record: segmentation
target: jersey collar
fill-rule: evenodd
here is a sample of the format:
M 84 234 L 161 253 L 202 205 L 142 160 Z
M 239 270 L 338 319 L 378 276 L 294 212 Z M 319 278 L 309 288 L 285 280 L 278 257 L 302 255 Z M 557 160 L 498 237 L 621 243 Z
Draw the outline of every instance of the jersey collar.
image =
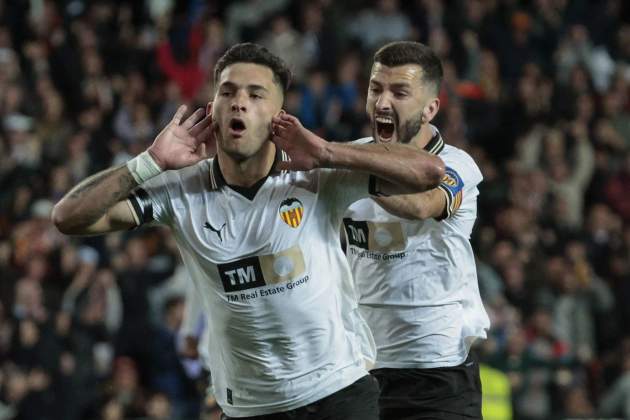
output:
M 212 190 L 217 190 L 225 186 L 229 186 L 234 189 L 226 181 L 221 172 L 218 159 L 215 155 L 211 162 L 210 175 L 210 185 Z M 272 168 L 268 175 L 255 184 L 251 188 L 258 190 L 268 176 L 273 176 L 287 172 L 277 170 L 276 167 L 278 162 L 285 162 L 290 161 L 289 156 L 283 151 L 277 147 Z M 243 187 L 236 187 L 237 192 L 241 192 Z
M 430 127 L 432 131 L 433 135 L 430 141 L 425 145 L 424 150 L 433 155 L 438 155 L 444 148 L 445 143 L 438 129 L 434 125 L 430 124 Z

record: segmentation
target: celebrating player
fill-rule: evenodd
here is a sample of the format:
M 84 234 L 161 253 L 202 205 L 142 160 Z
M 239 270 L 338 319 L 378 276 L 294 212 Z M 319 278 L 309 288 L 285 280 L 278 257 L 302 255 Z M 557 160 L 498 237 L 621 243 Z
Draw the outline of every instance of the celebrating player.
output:
M 441 159 L 410 145 L 338 145 L 328 143 L 314 135 L 292 136 L 299 122 L 281 111 L 290 76 L 284 62 L 256 44 L 239 44 L 228 50 L 215 66 L 215 97 L 205 110 L 197 110 L 185 119 L 185 107 L 181 107 L 148 149 L 124 165 L 103 171 L 78 184 L 54 208 L 53 221 L 66 234 L 96 234 L 132 228 L 149 222 L 170 226 L 208 317 L 210 366 L 214 393 L 227 418 L 377 419 L 378 387 L 363 365 L 370 333 L 358 313 L 349 266 L 339 246 L 338 227 L 349 204 L 374 193 L 419 192 L 436 187 L 445 173 Z M 216 140 L 216 158 L 208 158 Z
M 489 322 L 479 295 L 474 256 L 469 239 L 476 217 L 477 186 L 483 178 L 476 164 L 466 152 L 445 143 L 436 127 L 430 124 L 440 108 L 438 96 L 442 74 L 440 59 L 427 47 L 417 42 L 394 42 L 376 52 L 370 78 L 366 108 L 372 123 L 374 137 L 357 141 L 388 145 L 405 144 L 440 157 L 446 164 L 446 173 L 439 187 L 417 194 L 362 199 L 351 206 L 344 220 L 348 246 L 347 253 L 360 297 L 360 309 L 373 332 L 377 348 L 376 369 L 371 371 L 380 382 L 381 392 L 380 401 L 381 419 L 481 418 L 481 390 L 478 365 L 469 356 L 470 344 L 477 338 L 485 338 Z

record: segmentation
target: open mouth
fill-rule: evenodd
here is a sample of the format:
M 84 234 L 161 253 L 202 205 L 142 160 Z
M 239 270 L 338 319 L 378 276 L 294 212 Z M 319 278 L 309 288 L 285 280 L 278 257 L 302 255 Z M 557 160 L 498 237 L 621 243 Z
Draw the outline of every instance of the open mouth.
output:
M 239 118 L 232 118 L 229 123 L 230 132 L 233 134 L 238 135 L 242 135 L 242 133 L 246 130 L 246 126 L 244 122 Z
M 384 116 L 377 116 L 375 119 L 377 133 L 381 140 L 387 141 L 391 140 L 394 134 L 395 130 L 395 125 L 394 121 L 392 117 Z

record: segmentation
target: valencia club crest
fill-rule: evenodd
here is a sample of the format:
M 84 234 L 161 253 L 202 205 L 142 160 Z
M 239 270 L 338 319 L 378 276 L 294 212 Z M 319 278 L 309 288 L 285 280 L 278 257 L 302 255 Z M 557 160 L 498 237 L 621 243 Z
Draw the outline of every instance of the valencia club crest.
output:
M 299 226 L 303 217 L 304 212 L 304 208 L 302 203 L 296 198 L 289 198 L 281 202 L 279 209 L 279 214 L 282 220 L 288 225 L 293 228 L 295 228 Z

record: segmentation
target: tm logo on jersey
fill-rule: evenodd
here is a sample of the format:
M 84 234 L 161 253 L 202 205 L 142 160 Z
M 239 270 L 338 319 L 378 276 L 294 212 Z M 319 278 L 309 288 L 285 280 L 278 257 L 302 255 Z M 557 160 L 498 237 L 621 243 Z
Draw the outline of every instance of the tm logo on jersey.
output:
M 279 214 L 282 220 L 288 225 L 293 228 L 295 228 L 299 226 L 303 217 L 304 211 L 304 207 L 300 200 L 296 198 L 289 198 L 281 202 L 279 209 Z
M 303 255 L 300 248 L 296 245 L 286 250 L 274 254 L 250 257 L 241 259 L 230 263 L 220 264 L 217 266 L 224 288 L 225 292 L 233 292 L 245 290 L 273 284 L 286 283 L 302 275 L 305 271 L 305 265 Z
M 347 239 L 349 244 L 366 250 L 384 252 L 403 251 L 407 245 L 402 231 L 402 227 L 400 223 L 392 222 L 384 222 L 356 221 L 350 218 L 344 218 L 343 221 Z

